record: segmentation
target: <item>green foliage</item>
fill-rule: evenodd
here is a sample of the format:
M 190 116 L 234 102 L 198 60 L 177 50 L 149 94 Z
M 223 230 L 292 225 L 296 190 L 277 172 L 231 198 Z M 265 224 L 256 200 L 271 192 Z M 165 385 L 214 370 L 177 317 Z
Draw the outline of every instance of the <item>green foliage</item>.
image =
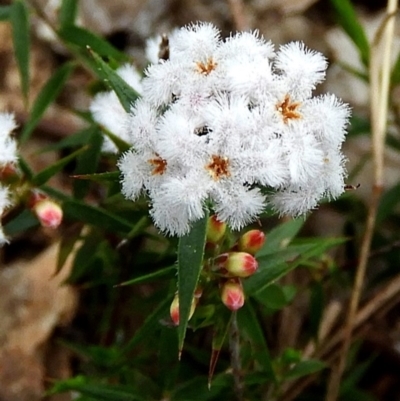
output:
M 331 3 L 337 15 L 337 20 L 343 29 L 356 46 L 359 52 L 361 60 L 365 66 L 369 66 L 370 48 L 369 43 L 365 33 L 361 25 L 358 20 L 357 15 L 352 4 L 350 0 L 330 0 Z
M 88 47 L 88 50 L 92 57 L 96 67 L 96 71 L 101 79 L 110 86 L 111 89 L 114 90 L 120 101 L 125 111 L 129 112 L 133 103 L 139 96 L 134 90 L 134 89 L 127 84 L 108 64 L 101 59 L 101 57 Z
M 72 63 L 66 63 L 57 70 L 41 90 L 37 98 L 33 104 L 29 119 L 25 126 L 21 135 L 21 142 L 24 142 L 28 140 L 31 134 L 41 119 L 46 110 L 55 100 L 63 88 L 68 78 L 75 67 L 75 63 L 71 62 Z
M 178 329 L 179 341 L 179 350 L 182 350 L 188 322 L 191 305 L 198 282 L 203 261 L 206 238 L 206 234 L 208 215 L 206 212 L 204 217 L 193 225 L 190 233 L 180 238 L 178 249 L 178 283 L 179 305 L 179 325 Z
M 10 9 L 10 19 L 12 27 L 12 36 L 16 59 L 20 75 L 22 92 L 26 102 L 27 102 L 29 91 L 29 72 L 30 50 L 29 18 L 29 13 L 24 1 L 20 0 L 15 0 Z M 3 15 L 7 15 L 8 9 L 3 9 Z
M 20 189 L 16 197 L 16 206 L 4 219 L 4 232 L 8 237 L 30 236 L 38 230 L 39 221 L 26 205 L 30 190 L 39 189 L 62 204 L 64 223 L 59 229 L 60 239 L 56 273 L 60 272 L 69 256 L 73 256 L 72 271 L 66 282 L 75 286 L 82 298 L 77 321 L 85 327 L 77 327 L 78 335 L 62 342 L 76 357 L 75 377 L 56 382 L 48 394 L 76 391 L 80 401 L 159 400 L 181 401 L 235 399 L 235 391 L 228 344 L 233 318 L 237 318 L 242 378 L 246 400 L 260 400 L 271 394 L 277 399 L 286 387 L 300 378 L 320 373 L 328 366 L 323 360 L 304 359 L 301 346 L 317 339 L 326 304 L 333 289 L 350 281 L 346 263 L 354 263 L 358 238 L 363 229 L 360 219 L 366 216 L 365 204 L 348 193 L 333 205 L 345 221 L 343 233 L 334 237 L 309 237 L 306 218 L 278 221 L 265 214 L 262 223 L 268 239 L 256 255 L 258 271 L 242 281 L 246 304 L 236 312 L 230 312 L 221 301 L 220 288 L 229 277 L 222 271 L 213 271 L 215 260 L 222 252 L 236 252 L 239 234 L 229 232 L 216 244 L 206 243 L 208 210 L 204 218 L 195 223 L 188 234 L 179 239 L 164 237 L 153 227 L 148 212 L 150 206 L 144 194 L 133 203 L 122 198 L 116 162 L 122 153 L 131 147 L 128 143 L 95 122 L 87 111 L 73 110 L 74 116 L 82 120 L 81 129 L 42 149 L 38 153 L 57 152 L 57 161 L 38 172 L 22 157 L 18 160 Z M 117 68 L 131 59 L 105 39 L 84 28 L 75 26 L 79 0 L 63 0 L 54 29 L 60 43 L 69 51 L 68 60 L 59 66 L 32 103 L 27 121 L 22 128 L 20 140 L 25 146 L 50 106 L 54 104 L 77 67 L 86 67 L 94 77 L 91 89 L 106 86 L 115 92 L 126 113 L 139 96 L 116 72 Z M 0 21 L 10 20 L 13 30 L 13 40 L 24 99 L 29 96 L 29 12 L 24 1 L 16 0 L 9 6 L 0 6 Z M 302 296 L 306 296 L 307 318 L 295 348 L 280 347 L 276 338 L 276 328 L 283 309 L 288 308 Z M 388 246 L 389 239 L 395 243 L 399 218 L 400 183 L 382 194 L 376 224 L 396 227 L 389 233 L 383 230 L 374 236 L 375 248 Z M 369 45 L 351 2 L 347 0 L 330 0 L 341 26 L 357 47 L 364 65 L 369 63 Z M 369 399 L 357 386 L 370 365 L 360 365 L 355 357 L 341 391 L 342 399 Z M 395 250 L 380 260 L 385 280 L 397 273 L 400 254 Z M 367 118 L 353 115 L 349 136 L 370 135 L 370 124 Z M 173 327 L 169 309 L 177 289 L 179 296 L 179 327 Z M 116 155 L 102 154 L 104 135 L 119 149 Z M 198 285 L 205 291 L 190 319 L 192 301 Z M 340 246 L 346 266 L 335 264 L 331 251 Z M 53 189 L 51 179 L 62 174 L 67 190 Z M 392 72 L 392 88 L 400 82 L 400 56 Z M 303 282 L 281 280 L 297 268 Z M 398 137 L 388 136 L 387 145 L 395 151 L 400 150 Z M 352 173 L 356 175 L 368 159 L 368 155 Z M 351 71 L 366 80 L 366 74 Z M 177 358 L 184 347 L 181 362 Z

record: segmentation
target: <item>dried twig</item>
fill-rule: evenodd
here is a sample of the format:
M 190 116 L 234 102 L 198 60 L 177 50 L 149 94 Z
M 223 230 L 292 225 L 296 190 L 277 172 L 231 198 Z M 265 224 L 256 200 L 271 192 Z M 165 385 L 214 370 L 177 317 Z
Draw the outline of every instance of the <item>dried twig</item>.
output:
M 371 47 L 370 70 L 371 125 L 372 129 L 372 151 L 374 167 L 374 180 L 370 205 L 369 204 L 365 233 L 362 241 L 357 269 L 349 307 L 343 334 L 343 341 L 338 363 L 333 369 L 326 396 L 326 401 L 335 401 L 338 397 L 341 379 L 345 368 L 348 352 L 351 344 L 353 327 L 354 327 L 359 303 L 363 287 L 365 274 L 375 225 L 376 215 L 380 197 L 383 189 L 384 167 L 384 151 L 387 121 L 391 60 L 391 52 L 394 30 L 394 17 L 398 4 L 398 0 L 388 0 L 387 7 L 387 16 L 383 26 L 382 32 L 378 32 Z M 383 45 L 383 58 L 379 53 Z
M 396 276 L 375 295 L 358 311 L 354 320 L 353 330 L 358 330 L 358 335 L 362 335 L 362 328 L 365 324 L 373 315 L 385 313 L 399 303 L 400 291 L 400 276 Z M 341 350 L 338 346 L 344 339 L 345 331 L 345 327 L 341 326 L 334 336 L 326 336 L 326 340 L 319 348 L 313 347 L 309 343 L 305 348 L 306 350 L 303 355 L 307 352 L 307 357 L 324 358 L 327 362 L 334 361 L 338 357 Z M 285 392 L 279 400 L 282 401 L 291 401 L 301 394 L 304 389 L 314 381 L 316 376 L 312 375 L 294 382 L 287 388 Z M 337 305 L 332 305 L 333 315 L 337 316 Z M 322 322 L 321 325 L 329 324 Z M 331 315 L 327 319 L 331 320 Z

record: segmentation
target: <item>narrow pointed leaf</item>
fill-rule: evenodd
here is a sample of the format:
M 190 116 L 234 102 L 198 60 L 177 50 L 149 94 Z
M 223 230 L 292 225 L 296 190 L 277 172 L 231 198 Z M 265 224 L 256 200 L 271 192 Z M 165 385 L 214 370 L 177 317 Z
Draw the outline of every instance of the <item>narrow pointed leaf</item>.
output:
M 63 169 L 68 163 L 74 159 L 79 155 L 86 150 L 86 146 L 80 149 L 61 159 L 56 162 L 35 175 L 32 180 L 32 181 L 36 186 L 40 186 L 44 184 L 52 177 L 57 173 Z
M 168 312 L 171 299 L 169 297 L 165 297 L 165 298 L 158 306 L 153 312 L 152 314 L 148 316 L 140 328 L 135 332 L 134 336 L 130 339 L 128 343 L 121 352 L 121 357 L 123 357 L 129 352 L 136 346 L 141 343 L 147 338 L 154 336 L 154 332 L 160 327 L 160 320 L 168 316 Z
M 89 47 L 95 52 L 101 56 L 111 57 L 113 59 L 119 62 L 128 62 L 129 58 L 123 53 L 118 50 L 108 42 L 102 38 L 87 30 L 83 28 L 70 25 L 65 26 L 59 31 L 59 35 L 66 41 L 72 44 L 77 46 L 82 49 Z
M 92 131 L 88 137 L 89 144 L 86 150 L 77 157 L 76 168 L 73 174 L 78 174 L 82 173 L 93 174 L 96 172 L 100 158 L 103 138 L 97 127 L 93 127 Z M 78 199 L 83 199 L 90 189 L 91 183 L 86 180 L 74 180 L 73 189 L 74 197 Z
M 23 211 L 12 220 L 7 223 L 3 228 L 4 232 L 6 236 L 13 236 L 23 232 L 35 226 L 39 225 L 39 222 L 35 215 L 29 210 L 26 209 Z
M 112 172 L 99 173 L 91 174 L 80 174 L 76 175 L 75 173 L 72 177 L 73 178 L 81 180 L 87 180 L 97 182 L 117 182 L 119 181 L 120 173 L 119 171 L 114 171 Z
M 267 237 L 263 247 L 257 254 L 257 258 L 258 257 L 274 253 L 278 251 L 287 247 L 293 239 L 298 233 L 304 224 L 305 219 L 300 218 L 296 219 L 293 219 L 283 223 L 274 228 L 269 232 L 267 232 Z
M 173 277 L 176 271 L 176 266 L 170 266 L 165 268 L 164 268 L 148 274 L 129 280 L 119 284 L 115 285 L 115 287 L 125 286 L 142 283 L 155 281 L 162 277 L 169 276 Z
M 349 37 L 353 42 L 357 48 L 360 54 L 361 60 L 365 66 L 369 66 L 369 61 L 370 49 L 368 40 L 364 30 L 362 26 L 358 20 L 354 7 L 350 0 L 331 0 L 331 3 L 337 15 L 338 22 Z
M 81 201 L 71 199 L 63 202 L 63 210 L 66 217 L 75 220 L 83 222 L 108 231 L 114 232 L 129 233 L 132 228 L 130 224 L 120 217 L 97 206 L 97 207 L 92 206 Z
M 62 0 L 62 1 L 59 13 L 59 23 L 62 29 L 63 28 L 73 25 L 75 21 L 78 9 L 78 0 Z
M 255 361 L 256 361 L 268 377 L 270 379 L 274 381 L 276 380 L 275 373 L 273 368 L 271 356 L 265 340 L 265 335 L 263 332 L 251 303 L 247 301 L 242 308 L 237 311 L 238 324 L 240 331 L 246 334 L 250 341 L 253 351 Z
M 178 329 L 179 347 L 179 352 L 183 351 L 182 350 L 185 336 L 190 312 L 191 305 L 202 267 L 206 238 L 206 231 L 209 212 L 207 211 L 202 219 L 194 223 L 190 232 L 186 235 L 180 238 L 178 246 L 178 283 L 179 305 L 179 325 Z
M 213 329 L 212 348 L 208 376 L 208 386 L 210 389 L 212 379 L 214 375 L 215 368 L 218 361 L 219 355 L 226 338 L 231 321 L 233 314 L 228 309 L 224 307 L 220 312 L 216 314 L 217 320 L 214 325 Z
M 313 359 L 301 361 L 292 368 L 285 376 L 286 380 L 291 380 L 295 379 L 315 373 L 327 367 L 326 363 Z
M 12 3 L 10 15 L 12 27 L 13 46 L 20 76 L 22 92 L 25 99 L 27 102 L 29 91 L 29 70 L 30 48 L 29 19 L 28 14 L 28 10 L 24 2 L 20 0 L 17 0 Z
M 101 57 L 89 48 L 88 49 L 96 65 L 96 72 L 100 78 L 104 80 L 116 94 L 120 101 L 125 111 L 129 112 L 133 103 L 140 95 L 120 77 L 107 63 L 103 61 Z
M 71 253 L 76 243 L 79 239 L 82 231 L 83 225 L 79 223 L 79 224 L 74 225 L 70 228 L 68 230 L 65 234 L 61 239 L 58 253 L 56 270 L 54 274 L 55 276 L 60 272 L 66 261 L 68 257 Z
M 29 119 L 24 128 L 21 135 L 21 143 L 28 139 L 40 120 L 49 105 L 53 103 L 63 88 L 69 76 L 75 67 L 74 63 L 67 63 L 59 67 L 40 92 L 33 105 Z

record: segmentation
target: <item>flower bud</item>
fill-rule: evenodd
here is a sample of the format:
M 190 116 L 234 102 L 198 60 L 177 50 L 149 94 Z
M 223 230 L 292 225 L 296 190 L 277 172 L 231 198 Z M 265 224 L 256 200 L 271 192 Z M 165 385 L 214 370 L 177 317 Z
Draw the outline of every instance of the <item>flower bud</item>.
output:
M 244 304 L 245 298 L 242 286 L 240 280 L 229 280 L 225 282 L 222 286 L 221 291 L 221 299 L 224 305 L 230 310 L 235 311 L 241 308 Z
M 208 219 L 207 232 L 207 241 L 214 244 L 219 242 L 223 237 L 225 235 L 227 224 L 218 220 L 216 216 L 217 215 L 213 215 Z
M 61 224 L 63 216 L 63 211 L 59 204 L 54 201 L 43 194 L 39 192 L 33 192 L 30 201 L 30 206 L 32 210 L 35 214 L 43 227 L 56 228 Z
M 255 273 L 258 267 L 258 262 L 253 256 L 248 253 L 244 252 L 229 252 L 218 255 L 213 261 L 213 270 L 222 274 L 226 276 L 239 277 L 243 278 L 248 277 Z
M 255 229 L 247 232 L 241 236 L 238 242 L 238 247 L 239 251 L 246 252 L 253 255 L 257 253 L 262 247 L 265 241 L 266 237 L 264 233 L 261 230 Z
M 178 326 L 180 317 L 179 316 L 179 298 L 178 293 L 176 293 L 170 307 L 170 316 L 174 324 L 174 325 Z M 189 316 L 189 321 L 193 315 L 198 302 L 202 294 L 202 290 L 198 289 L 196 289 L 194 296 L 192 300 Z

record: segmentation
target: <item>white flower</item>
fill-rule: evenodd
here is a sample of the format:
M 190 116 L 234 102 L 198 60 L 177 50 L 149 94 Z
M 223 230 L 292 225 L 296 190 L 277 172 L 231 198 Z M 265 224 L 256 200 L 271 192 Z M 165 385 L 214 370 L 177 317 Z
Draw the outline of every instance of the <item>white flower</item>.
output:
M 10 164 L 15 164 L 18 158 L 17 153 L 17 145 L 15 141 L 11 136 L 11 132 L 16 128 L 16 123 L 13 115 L 8 113 L 0 113 L 0 170 Z M 0 183 L 0 219 L 6 207 L 7 209 L 11 204 L 10 192 L 8 188 L 3 186 Z M 7 242 L 7 241 L 0 223 L 0 246 Z
M 16 127 L 15 119 L 13 115 L 8 113 L 0 113 L 0 166 L 5 165 L 9 163 L 15 163 L 17 160 L 17 148 L 15 140 L 9 135 Z
M 205 208 L 210 206 L 220 220 L 226 222 L 234 229 L 239 229 L 258 217 L 268 202 L 277 212 L 297 216 L 315 208 L 322 197 L 335 198 L 343 192 L 345 175 L 344 158 L 340 149 L 345 136 L 350 109 L 332 94 L 312 98 L 312 90 L 325 78 L 326 60 L 320 53 L 308 50 L 302 43 L 293 43 L 283 46 L 275 53 L 272 44 L 255 33 L 239 33 L 223 41 L 217 29 L 209 24 L 199 23 L 174 32 L 169 41 L 169 58 L 147 67 L 142 83 L 143 97 L 135 103 L 128 121 L 129 142 L 134 146 L 119 161 L 122 178 L 122 191 L 126 197 L 135 200 L 142 193 L 150 197 L 150 213 L 157 227 L 165 233 L 182 236 L 189 231 L 193 222 L 203 217 Z
M 129 116 L 122 106 L 115 92 L 111 91 L 99 93 L 95 96 L 90 106 L 90 110 L 95 121 L 106 128 L 109 131 L 126 142 L 130 143 L 129 138 L 127 120 Z M 140 93 L 142 92 L 141 81 L 141 77 L 137 70 L 130 64 L 126 64 L 116 70 L 120 77 L 124 79 L 136 92 Z M 104 136 L 103 145 L 103 151 L 107 153 L 117 153 L 118 150 L 114 143 L 106 136 Z

